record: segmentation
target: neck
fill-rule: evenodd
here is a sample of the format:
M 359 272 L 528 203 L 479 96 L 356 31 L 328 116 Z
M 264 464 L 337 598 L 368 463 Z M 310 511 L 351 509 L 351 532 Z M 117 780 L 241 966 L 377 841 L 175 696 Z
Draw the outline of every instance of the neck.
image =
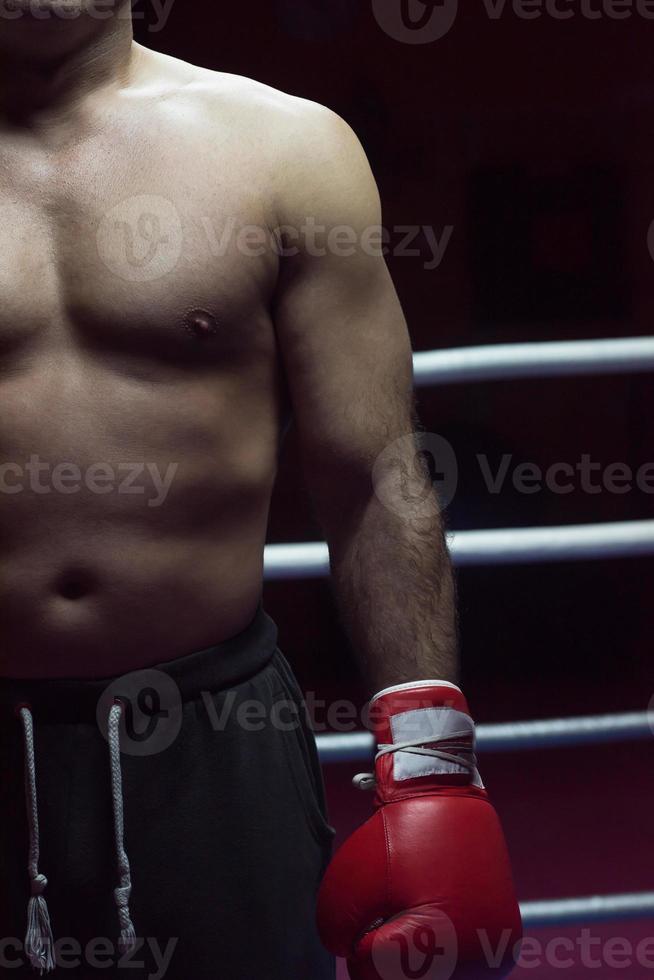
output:
M 125 85 L 132 74 L 135 51 L 129 1 L 120 0 L 108 19 L 93 19 L 83 11 L 74 21 L 55 16 L 36 22 L 28 16 L 2 25 L 0 32 L 0 113 L 13 124 L 27 126 L 50 120 L 67 120 L 95 92 L 108 87 Z

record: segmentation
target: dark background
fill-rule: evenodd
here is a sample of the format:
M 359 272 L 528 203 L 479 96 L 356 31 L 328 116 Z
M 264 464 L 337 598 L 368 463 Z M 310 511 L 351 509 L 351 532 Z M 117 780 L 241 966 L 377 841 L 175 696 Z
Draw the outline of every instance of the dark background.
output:
M 154 33 L 145 28 L 156 19 L 143 0 L 135 5 L 139 41 L 206 67 L 243 74 L 332 107 L 354 127 L 366 148 L 380 185 L 387 227 L 415 224 L 454 231 L 440 267 L 424 270 L 430 255 L 388 258 L 417 350 L 503 342 L 651 335 L 653 262 L 646 239 L 654 216 L 654 23 L 632 9 L 624 19 L 584 16 L 580 2 L 569 2 L 572 19 L 521 19 L 507 3 L 501 16 L 491 18 L 481 0 L 462 0 L 455 23 L 444 37 L 425 45 L 401 43 L 384 32 L 373 15 L 372 0 L 252 0 L 238 5 L 206 0 L 177 0 L 164 30 Z M 652 559 L 462 570 L 459 576 L 464 687 L 479 722 L 647 708 L 651 695 Z M 495 468 L 504 454 L 545 467 L 558 460 L 576 464 L 585 453 L 604 466 L 620 461 L 636 468 L 654 459 L 651 441 L 652 376 L 641 375 L 446 386 L 419 391 L 419 411 L 426 430 L 444 435 L 457 449 L 461 484 L 446 516 L 451 529 L 584 523 L 653 517 L 653 497 L 635 489 L 626 494 L 487 492 L 474 456 L 485 452 Z M 653 889 L 654 754 L 647 744 L 485 757 L 484 774 L 507 827 L 521 899 Z M 328 582 L 267 584 L 265 604 L 280 626 L 281 643 L 304 685 L 322 696 L 363 698 L 351 652 L 337 620 Z M 270 542 L 322 539 L 299 474 L 292 434 L 285 448 L 271 519 Z M 342 834 L 369 810 L 347 783 L 357 766 L 338 766 L 327 773 L 333 820 Z M 529 970 L 524 976 L 651 976 L 654 970 L 586 970 Z M 601 936 L 652 935 L 652 922 L 592 927 Z

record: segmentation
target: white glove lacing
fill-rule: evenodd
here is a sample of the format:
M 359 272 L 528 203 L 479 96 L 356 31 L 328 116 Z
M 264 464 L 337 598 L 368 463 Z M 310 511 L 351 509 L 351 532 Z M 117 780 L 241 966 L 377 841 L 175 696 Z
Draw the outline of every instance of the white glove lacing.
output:
M 423 738 L 388 745 L 384 744 L 378 746 L 375 762 L 385 755 L 401 752 L 431 757 L 465 768 L 474 778 L 477 768 L 477 757 L 473 747 L 468 743 L 453 741 L 458 738 L 469 738 L 471 732 L 463 730 L 452 732 L 442 738 Z M 353 782 L 355 788 L 366 791 L 375 789 L 377 784 L 376 776 L 372 773 L 362 773 L 354 777 Z M 426 742 L 430 745 L 442 745 L 442 748 L 426 747 Z

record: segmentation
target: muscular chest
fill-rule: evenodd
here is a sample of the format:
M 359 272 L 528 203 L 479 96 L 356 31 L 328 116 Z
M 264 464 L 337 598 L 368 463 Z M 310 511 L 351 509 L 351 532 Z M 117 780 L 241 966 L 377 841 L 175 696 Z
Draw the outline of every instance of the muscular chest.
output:
M 0 154 L 0 351 L 64 335 L 82 344 L 175 358 L 189 349 L 189 340 L 220 336 L 220 348 L 237 350 L 252 339 L 252 330 L 268 323 L 267 311 L 278 265 L 269 229 L 265 180 L 237 146 L 210 146 L 196 134 L 147 128 L 143 130 L 121 128 L 62 154 L 40 155 L 9 141 Z

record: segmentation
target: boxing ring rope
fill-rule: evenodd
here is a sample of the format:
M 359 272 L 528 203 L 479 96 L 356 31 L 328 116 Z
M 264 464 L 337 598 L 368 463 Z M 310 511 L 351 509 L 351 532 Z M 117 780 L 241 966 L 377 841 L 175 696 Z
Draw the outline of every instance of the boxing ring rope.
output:
M 428 351 L 414 354 L 415 383 L 419 386 L 467 381 L 471 382 L 532 377 L 544 378 L 579 374 L 634 373 L 654 370 L 654 336 L 617 339 L 488 345 L 475 347 Z M 449 536 L 452 559 L 459 566 L 605 559 L 654 554 L 654 521 L 633 521 L 589 525 L 461 531 Z M 264 571 L 267 580 L 321 578 L 330 572 L 327 545 L 321 542 L 270 545 L 266 547 Z
M 611 523 L 527 528 L 460 531 L 447 535 L 453 562 L 460 567 L 471 566 L 592 560 L 654 555 L 654 519 Z M 329 558 L 327 544 L 320 542 L 268 545 L 265 550 L 265 576 L 267 580 L 290 579 L 313 579 L 326 576 L 329 572 Z
M 531 928 L 542 928 L 550 926 L 561 926 L 620 919 L 633 919 L 643 917 L 651 917 L 654 912 L 654 892 L 644 892 L 554 900 L 541 900 L 519 903 L 524 925 Z
M 420 387 L 435 384 L 515 379 L 533 377 L 544 378 L 577 375 L 595 375 L 613 373 L 634 373 L 654 371 L 654 336 L 618 339 L 487 345 L 482 346 L 418 352 L 414 356 L 415 384 Z
M 542 720 L 477 725 L 477 749 L 481 752 L 504 752 L 552 748 L 577 747 L 592 744 L 606 744 L 630 741 L 639 741 L 654 737 L 654 711 Z M 370 761 L 375 747 L 372 734 L 366 730 L 350 733 L 330 733 L 316 736 L 322 764 Z

